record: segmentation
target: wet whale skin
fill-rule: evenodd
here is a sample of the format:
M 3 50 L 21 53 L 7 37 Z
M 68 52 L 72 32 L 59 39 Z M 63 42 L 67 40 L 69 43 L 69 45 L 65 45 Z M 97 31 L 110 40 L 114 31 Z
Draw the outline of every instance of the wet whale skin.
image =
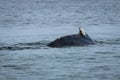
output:
M 87 45 L 94 44 L 93 40 L 86 34 L 84 37 L 84 35 L 74 34 L 75 35 L 70 35 L 61 37 L 53 41 L 48 44 L 49 47 L 58 47 L 71 46 L 82 46 Z

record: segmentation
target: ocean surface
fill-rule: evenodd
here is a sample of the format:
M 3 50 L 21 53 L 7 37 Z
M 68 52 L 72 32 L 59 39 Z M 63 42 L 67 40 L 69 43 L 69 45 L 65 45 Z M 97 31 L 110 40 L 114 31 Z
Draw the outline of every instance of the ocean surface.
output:
M 0 80 L 120 80 L 120 0 L 0 0 Z M 50 42 L 54 40 L 59 37 L 78 33 L 80 27 L 82 27 L 89 35 L 95 42 L 95 45 L 84 46 L 80 47 L 74 47 L 52 48 L 45 46 Z

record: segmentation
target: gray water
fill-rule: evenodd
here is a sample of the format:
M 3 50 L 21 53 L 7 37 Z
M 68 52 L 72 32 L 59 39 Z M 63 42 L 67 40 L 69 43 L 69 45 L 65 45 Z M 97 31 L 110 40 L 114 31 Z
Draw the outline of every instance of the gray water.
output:
M 120 0 L 0 0 L 0 80 L 120 80 Z M 59 37 L 72 34 L 78 33 L 79 26 L 83 28 L 95 42 L 95 45 L 84 46 L 80 47 L 74 47 L 52 48 L 45 46 L 50 42 Z

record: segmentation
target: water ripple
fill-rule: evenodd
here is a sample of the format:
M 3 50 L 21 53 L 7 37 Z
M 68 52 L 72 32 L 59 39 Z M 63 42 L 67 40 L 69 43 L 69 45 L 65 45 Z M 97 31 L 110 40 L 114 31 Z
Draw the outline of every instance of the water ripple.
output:
M 43 41 L 45 42 L 41 41 L 43 42 L 39 42 L 27 43 L 21 43 L 10 45 L 0 45 L 0 50 L 18 50 L 31 49 L 40 49 L 44 47 L 45 48 L 48 43 L 49 42 Z
M 100 41 L 94 41 L 98 44 L 118 44 L 119 46 L 120 42 L 120 38 L 117 38 L 115 39 L 103 40 L 102 41 L 98 40 Z

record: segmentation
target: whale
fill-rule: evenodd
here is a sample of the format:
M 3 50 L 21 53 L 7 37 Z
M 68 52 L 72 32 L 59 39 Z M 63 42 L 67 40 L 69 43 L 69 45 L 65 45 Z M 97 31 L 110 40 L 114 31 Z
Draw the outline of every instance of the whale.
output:
M 58 38 L 55 40 L 49 43 L 47 46 L 52 47 L 64 47 L 67 46 L 65 47 L 70 46 L 80 46 L 91 45 L 96 44 L 94 42 L 84 30 L 83 28 L 79 28 L 79 33 L 71 35 L 69 35 Z

